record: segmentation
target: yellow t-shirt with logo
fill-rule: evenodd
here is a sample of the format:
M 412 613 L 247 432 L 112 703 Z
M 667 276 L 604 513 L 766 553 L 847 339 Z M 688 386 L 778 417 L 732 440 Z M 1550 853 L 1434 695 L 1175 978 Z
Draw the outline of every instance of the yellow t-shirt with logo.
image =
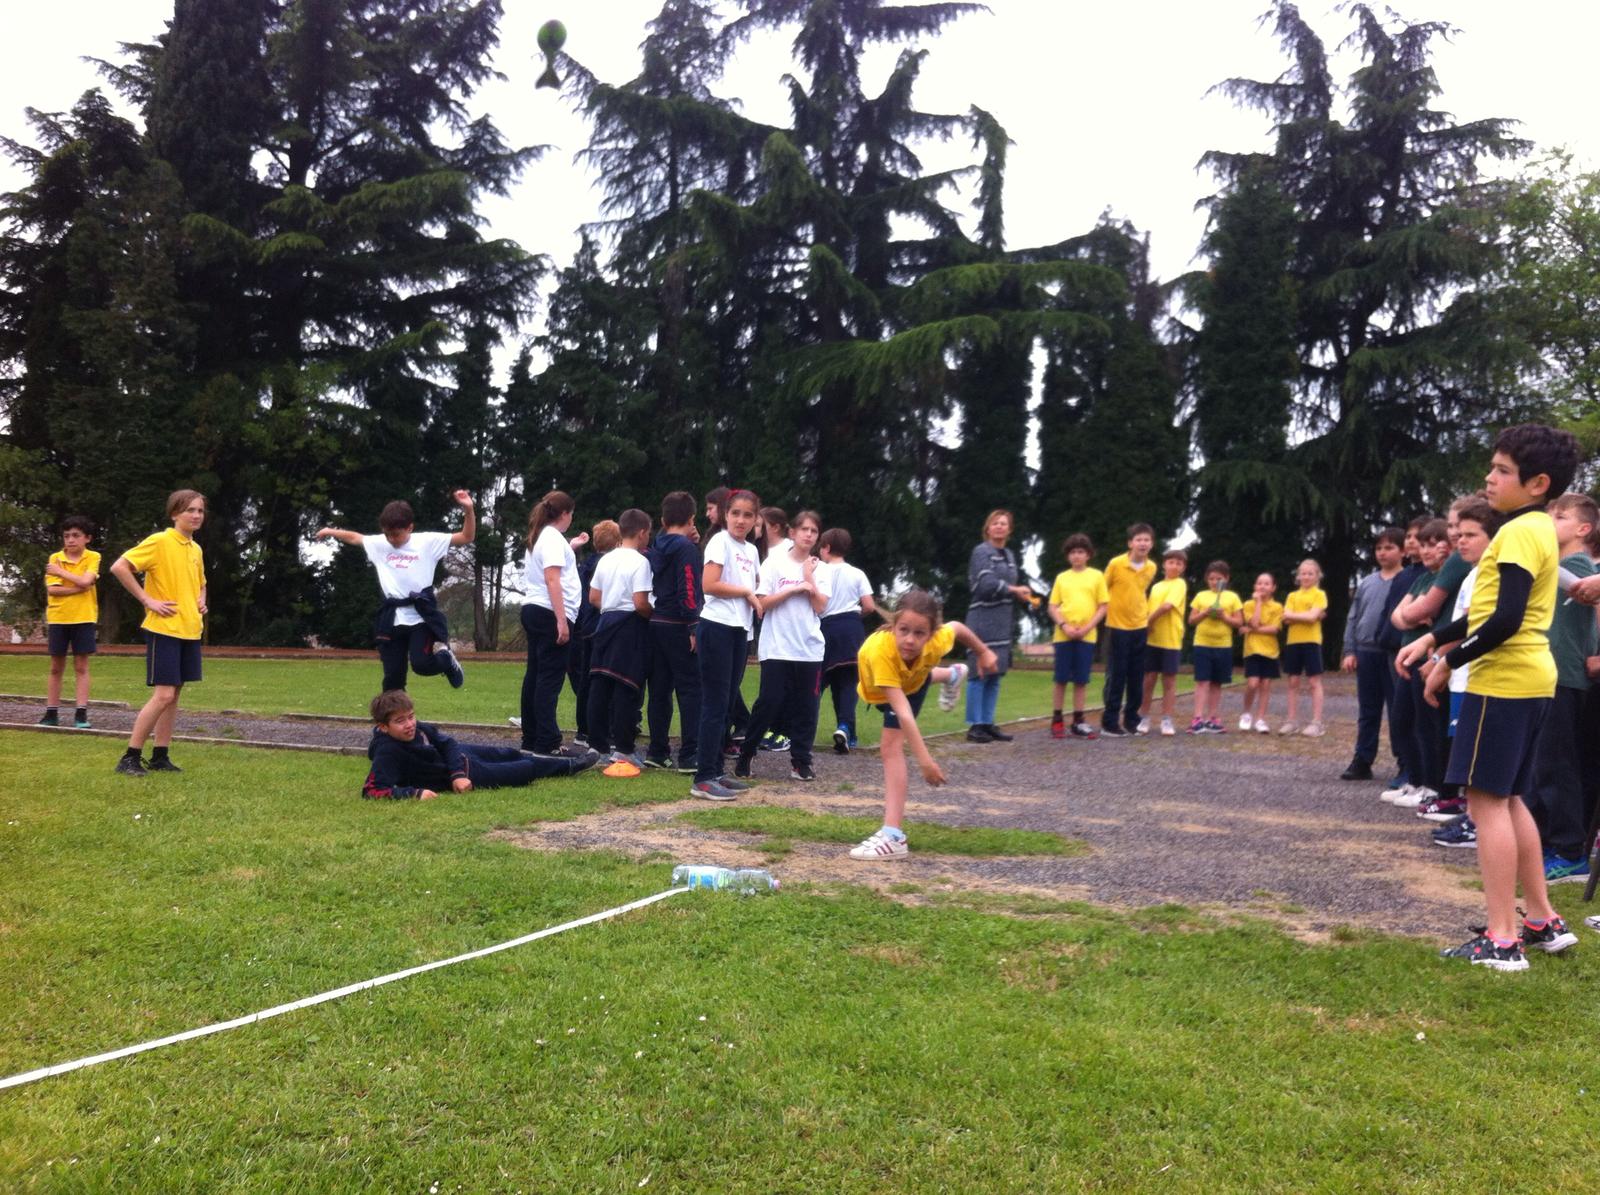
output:
M 1557 673 L 1548 638 L 1558 595 L 1559 550 L 1552 519 L 1544 511 L 1529 511 L 1506 522 L 1496 534 L 1479 562 L 1467 616 L 1469 636 L 1484 623 L 1496 607 L 1500 590 L 1500 567 L 1516 564 L 1532 576 L 1531 590 L 1521 624 L 1508 640 L 1471 662 L 1467 685 L 1468 693 L 1505 698 L 1551 698 L 1555 692 Z
M 1220 616 L 1208 616 L 1195 623 L 1194 647 L 1231 647 L 1233 643 L 1234 628 Z M 1190 604 L 1190 612 L 1218 609 L 1224 614 L 1238 614 L 1242 612 L 1242 603 L 1238 595 L 1230 590 L 1215 591 L 1207 589 L 1196 593 Z
M 1163 604 L 1170 602 L 1173 608 L 1160 616 L 1149 626 L 1147 645 L 1153 648 L 1172 650 L 1181 649 L 1184 635 L 1184 622 L 1187 606 L 1187 582 L 1180 577 L 1174 579 L 1157 581 L 1151 589 L 1147 601 L 1151 613 Z
M 1146 594 L 1157 571 L 1155 563 L 1148 558 L 1137 568 L 1131 564 L 1128 553 L 1112 558 L 1104 572 L 1109 594 L 1108 610 L 1105 622 L 1108 627 L 1124 630 L 1146 629 L 1148 623 L 1148 607 Z
M 1272 659 L 1278 658 L 1280 654 L 1279 633 L 1282 627 L 1283 604 L 1275 600 L 1269 600 L 1262 603 L 1259 620 L 1262 626 L 1272 628 L 1265 631 L 1250 631 L 1247 627 L 1244 633 L 1244 655 L 1249 656 L 1256 655 Z M 1242 610 L 1247 622 L 1255 613 L 1255 598 L 1242 603 Z
M 1049 605 L 1057 607 L 1067 623 L 1081 625 L 1091 620 L 1101 604 L 1110 601 L 1104 574 L 1098 569 L 1087 567 L 1079 571 L 1070 569 L 1060 572 L 1055 579 L 1048 598 Z M 1067 642 L 1068 638 L 1060 626 L 1056 625 L 1052 642 Z M 1094 644 L 1097 639 L 1097 628 L 1089 631 L 1080 641 Z
M 918 658 L 908 664 L 900 655 L 892 630 L 881 628 L 868 637 L 858 654 L 858 694 L 862 700 L 875 705 L 887 703 L 884 686 L 898 688 L 908 696 L 918 692 L 927 684 L 929 673 L 955 645 L 954 629 L 946 623 L 933 633 Z
M 1296 589 L 1287 596 L 1284 605 L 1285 612 L 1304 614 L 1320 609 L 1326 611 L 1328 603 L 1325 592 L 1318 587 L 1307 589 Z M 1322 621 L 1310 622 L 1292 622 L 1287 624 L 1286 643 L 1291 644 L 1310 643 L 1319 645 L 1323 642 Z
M 57 577 L 46 573 L 47 599 L 46 622 L 52 625 L 95 623 L 98 619 L 98 583 L 64 597 L 48 593 L 48 586 L 67 586 Z M 80 576 L 99 573 L 101 554 L 86 548 L 76 562 L 70 560 L 63 551 L 53 552 L 48 562 Z
M 176 606 L 174 613 L 163 617 L 148 609 L 141 625 L 143 629 L 181 639 L 197 640 L 202 637 L 203 622 L 198 607 L 200 592 L 206 584 L 202 553 L 198 544 L 182 535 L 173 527 L 148 537 L 123 555 L 135 571 L 144 574 L 143 587 L 152 600 L 173 602 Z

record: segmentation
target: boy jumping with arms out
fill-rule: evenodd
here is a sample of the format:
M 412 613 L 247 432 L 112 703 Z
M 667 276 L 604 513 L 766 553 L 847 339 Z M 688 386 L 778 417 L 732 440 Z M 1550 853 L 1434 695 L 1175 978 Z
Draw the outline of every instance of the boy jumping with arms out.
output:
M 1433 656 L 1424 694 L 1435 703 L 1446 689 L 1452 668 L 1472 663 L 1446 778 L 1465 786 L 1470 816 L 1475 825 L 1488 920 L 1484 933 L 1442 954 L 1501 971 L 1526 970 L 1525 946 L 1555 954 L 1577 943 L 1549 902 L 1541 840 L 1537 826 L 1521 798 L 1531 775 L 1536 742 L 1558 681 L 1547 637 L 1558 598 L 1559 551 L 1554 525 L 1544 507 L 1569 487 L 1581 458 L 1578 443 L 1570 433 L 1531 423 L 1506 429 L 1496 440 L 1484 491 L 1491 505 L 1508 516 L 1480 561 L 1467 617 L 1425 634 L 1401 651 L 1396 667 L 1406 671 Z M 1515 908 L 1519 881 L 1527 913 L 1519 928 Z M 1453 645 L 1442 658 L 1434 654 L 1438 644 Z
M 146 538 L 115 561 L 110 571 L 148 612 L 142 623 L 147 647 L 147 682 L 152 695 L 137 716 L 126 750 L 114 772 L 136 778 L 149 772 L 181 772 L 168 757 L 182 686 L 202 679 L 201 641 L 207 605 L 202 549 L 193 540 L 206 518 L 206 497 L 194 490 L 177 490 L 168 497 L 166 511 L 174 526 Z M 140 757 L 145 739 L 153 739 L 152 757 L 147 766 Z M 142 587 L 134 574 L 144 574 Z
M 940 707 L 953 710 L 966 669 L 937 666 L 958 642 L 974 654 L 979 673 L 987 675 L 998 667 L 998 657 L 970 630 L 958 621 L 940 625 L 941 611 L 938 601 L 923 590 L 913 589 L 901 596 L 887 624 L 869 636 L 858 655 L 859 696 L 884 714 L 880 753 L 884 770 L 885 812 L 882 827 L 850 851 L 850 857 L 861 860 L 903 859 L 910 851 L 902 828 L 909 777 L 903 748 L 908 742 L 926 782 L 934 787 L 945 783 L 945 774 L 929 753 L 916 723 L 930 681 L 942 684 Z
M 1054 663 L 1054 702 L 1051 729 L 1052 738 L 1066 738 L 1063 710 L 1066 685 L 1073 685 L 1073 717 L 1071 733 L 1076 737 L 1093 739 L 1099 736 L 1084 720 L 1086 690 L 1090 678 L 1098 627 L 1105 618 L 1110 598 L 1103 572 L 1087 566 L 1094 549 L 1088 535 L 1072 534 L 1063 542 L 1063 552 L 1070 567 L 1056 576 L 1046 607 L 1055 626 L 1053 639 Z
M 1177 679 L 1180 666 L 1184 634 L 1184 617 L 1187 609 L 1188 585 L 1183 575 L 1187 565 L 1187 553 L 1181 548 L 1169 548 L 1162 557 L 1163 579 L 1155 583 L 1149 594 L 1150 618 L 1147 638 L 1145 679 L 1141 715 L 1141 727 L 1147 725 L 1152 711 L 1155 684 L 1158 676 L 1162 683 L 1162 714 L 1160 733 L 1166 737 L 1175 734 Z
M 1127 552 L 1110 560 L 1104 573 L 1109 597 L 1105 624 L 1108 629 L 1108 650 L 1103 692 L 1102 734 L 1115 738 L 1147 731 L 1138 713 L 1143 696 L 1144 658 L 1149 623 L 1147 593 L 1156 575 L 1156 566 L 1148 557 L 1154 543 L 1154 530 L 1148 523 L 1136 523 L 1128 528 Z
M 382 690 L 405 690 L 408 658 L 411 670 L 420 676 L 444 674 L 453 688 L 464 684 L 464 673 L 449 646 L 449 627 L 434 597 L 433 584 L 436 567 L 452 547 L 470 545 L 475 537 L 475 512 L 472 497 L 464 490 L 456 490 L 451 497 L 465 511 L 462 529 L 457 532 L 415 532 L 413 508 L 403 500 L 387 503 L 379 517 L 380 534 L 368 535 L 327 526 L 314 533 L 317 540 L 332 538 L 345 545 L 362 547 L 377 573 L 383 600 L 374 623 L 374 636 L 383 671 Z
M 50 556 L 46 569 L 48 651 L 50 658 L 46 708 L 38 725 L 53 726 L 59 725 L 59 704 L 68 651 L 72 653 L 75 675 L 74 728 L 89 729 L 90 656 L 95 653 L 98 612 L 97 586 L 101 556 L 87 547 L 93 536 L 93 525 L 84 515 L 66 517 L 61 526 L 62 550 Z

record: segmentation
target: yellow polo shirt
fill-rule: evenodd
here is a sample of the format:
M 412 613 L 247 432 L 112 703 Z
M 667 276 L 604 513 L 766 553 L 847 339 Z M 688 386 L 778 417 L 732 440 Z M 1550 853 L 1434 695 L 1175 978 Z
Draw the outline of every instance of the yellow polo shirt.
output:
M 887 703 L 884 687 L 898 688 L 908 696 L 920 691 L 927 683 L 930 672 L 955 645 L 954 629 L 947 624 L 934 631 L 917 660 L 908 663 L 901 657 L 891 630 L 885 627 L 869 636 L 858 653 L 858 694 L 862 700 L 875 705 Z
M 1147 645 L 1153 648 L 1172 650 L 1181 649 L 1183 643 L 1187 602 L 1187 582 L 1181 577 L 1171 580 L 1157 581 L 1151 589 L 1147 601 L 1148 607 L 1152 612 L 1163 604 L 1170 602 L 1173 608 L 1160 616 L 1149 627 Z
M 1246 629 L 1244 635 L 1244 652 L 1246 656 L 1257 655 L 1273 659 L 1279 658 L 1280 652 L 1279 633 L 1282 627 L 1283 604 L 1274 599 L 1262 603 L 1260 623 L 1272 630 L 1256 632 Z M 1242 610 L 1247 622 L 1255 612 L 1255 598 L 1242 602 Z
M 1326 610 L 1328 603 L 1325 592 L 1318 587 L 1307 589 L 1296 589 L 1287 596 L 1284 605 L 1285 612 L 1304 614 L 1318 609 Z M 1286 642 L 1290 644 L 1311 643 L 1320 645 L 1323 641 L 1322 621 L 1308 623 L 1294 622 L 1287 624 Z M 1447 618 L 1449 612 L 1443 612 Z
M 1534 580 L 1521 624 L 1509 639 L 1469 664 L 1468 693 L 1505 698 L 1551 698 L 1555 692 L 1557 673 L 1548 638 L 1558 594 L 1559 552 L 1552 519 L 1544 511 L 1528 511 L 1501 526 L 1480 561 L 1468 611 L 1469 635 L 1484 623 L 1497 605 L 1500 587 L 1500 566 L 1513 564 L 1526 570 Z
M 1131 630 L 1146 629 L 1148 624 L 1148 608 L 1146 593 L 1157 573 L 1156 563 L 1148 558 L 1137 568 L 1131 564 L 1128 553 L 1112 558 L 1104 572 L 1109 594 L 1108 610 L 1105 624 L 1113 629 Z
M 94 623 L 98 620 L 98 583 L 66 596 L 57 596 L 48 592 L 48 586 L 64 584 L 60 578 L 47 574 L 45 578 L 47 589 L 46 622 L 52 625 Z M 80 576 L 99 572 L 101 554 L 86 548 L 76 562 L 70 560 L 62 550 L 52 554 L 48 562 Z
M 1048 603 L 1059 608 L 1063 619 L 1075 625 L 1082 625 L 1092 619 L 1101 604 L 1110 601 L 1103 572 L 1089 566 L 1080 571 L 1066 570 L 1057 575 L 1049 595 Z M 1053 642 L 1065 642 L 1069 639 L 1058 624 L 1054 629 Z M 1097 628 L 1089 631 L 1080 641 L 1091 643 L 1097 642 Z
M 152 600 L 175 602 L 177 608 L 172 615 L 163 617 L 148 609 L 141 625 L 143 629 L 181 639 L 197 640 L 202 637 L 203 622 L 198 607 L 200 592 L 206 584 L 201 548 L 194 541 L 183 536 L 173 527 L 146 538 L 122 555 L 136 571 L 143 574 L 143 587 Z
M 1205 617 L 1195 624 L 1194 647 L 1231 647 L 1233 643 L 1234 628 L 1220 617 Z M 1190 612 L 1218 608 L 1225 614 L 1238 614 L 1242 612 L 1242 603 L 1237 594 L 1230 590 L 1215 591 L 1207 589 L 1197 593 L 1191 601 Z

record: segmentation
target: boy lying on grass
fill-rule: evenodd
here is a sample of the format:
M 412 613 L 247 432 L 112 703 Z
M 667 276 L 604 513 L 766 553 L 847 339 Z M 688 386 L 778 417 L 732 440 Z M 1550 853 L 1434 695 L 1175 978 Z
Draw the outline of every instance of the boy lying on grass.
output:
M 434 726 L 417 720 L 412 700 L 404 690 L 387 690 L 372 700 L 370 711 L 375 727 L 368 750 L 371 767 L 361 792 L 368 799 L 433 799 L 442 791 L 467 792 L 475 789 L 523 786 L 545 778 L 571 775 L 591 767 L 599 756 L 592 750 L 576 757 L 540 755 L 510 747 L 460 743 Z

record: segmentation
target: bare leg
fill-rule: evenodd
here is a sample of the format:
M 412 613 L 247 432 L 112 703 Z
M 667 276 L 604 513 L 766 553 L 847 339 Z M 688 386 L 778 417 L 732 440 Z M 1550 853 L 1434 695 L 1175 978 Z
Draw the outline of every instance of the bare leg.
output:
M 1261 683 L 1259 697 L 1257 718 L 1264 722 L 1268 719 L 1270 706 L 1270 696 L 1274 682 L 1269 678 L 1264 678 Z
M 1529 918 L 1538 919 L 1553 916 L 1544 877 L 1541 841 L 1535 824 L 1519 797 L 1502 798 L 1469 788 L 1468 807 L 1478 832 L 1478 853 L 1487 910 L 1489 935 L 1503 941 L 1517 937 L 1516 890 L 1518 879 L 1522 881 L 1525 907 Z
M 1524 907 L 1529 918 L 1534 920 L 1545 919 L 1556 914 L 1549 900 L 1547 884 L 1545 877 L 1541 837 L 1535 821 L 1520 796 L 1513 796 L 1509 802 L 1512 825 L 1516 835 L 1518 877 L 1522 891 Z
M 1287 710 L 1287 722 L 1292 724 L 1297 722 L 1299 698 L 1301 679 L 1300 675 L 1290 675 L 1287 680 L 1288 689 Z
M 1323 720 L 1324 694 L 1322 679 L 1320 675 L 1308 678 L 1311 696 L 1312 708 L 1312 721 L 1320 724 Z
M 1164 717 L 1171 718 L 1176 717 L 1177 675 L 1163 673 L 1162 678 L 1162 712 Z
M 59 706 L 66 660 L 66 656 L 50 656 L 49 661 L 49 671 L 47 685 L 47 706 L 54 707 Z
M 154 730 L 156 734 L 156 745 L 170 745 L 172 719 L 175 714 L 177 699 L 181 686 L 154 686 L 150 697 L 137 716 L 127 745 L 131 748 L 141 749 Z M 166 717 L 166 740 L 160 739 L 159 722 Z
M 173 695 L 171 703 L 157 720 L 153 733 L 153 746 L 170 747 L 181 694 L 181 685 L 173 688 Z
M 1087 684 L 1074 684 L 1073 689 L 1073 711 L 1075 715 L 1081 714 L 1085 708 Z
M 1152 704 L 1156 680 L 1158 674 L 1152 671 L 1147 671 L 1144 678 L 1143 698 L 1138 711 L 1141 723 L 1149 719 L 1152 708 Z
M 1247 716 L 1254 716 L 1260 685 L 1259 678 L 1251 677 L 1247 679 L 1244 699 L 1243 714 Z
M 884 728 L 880 744 L 880 753 L 884 770 L 885 807 L 884 825 L 898 829 L 902 827 L 908 787 L 908 770 L 903 748 L 903 732 L 898 729 Z
M 1066 685 L 1061 683 L 1055 683 L 1053 686 L 1053 710 L 1062 709 L 1064 702 Z
M 86 707 L 89 701 L 90 689 L 90 658 L 86 655 L 79 655 L 74 657 L 75 679 L 75 703 L 78 708 Z

